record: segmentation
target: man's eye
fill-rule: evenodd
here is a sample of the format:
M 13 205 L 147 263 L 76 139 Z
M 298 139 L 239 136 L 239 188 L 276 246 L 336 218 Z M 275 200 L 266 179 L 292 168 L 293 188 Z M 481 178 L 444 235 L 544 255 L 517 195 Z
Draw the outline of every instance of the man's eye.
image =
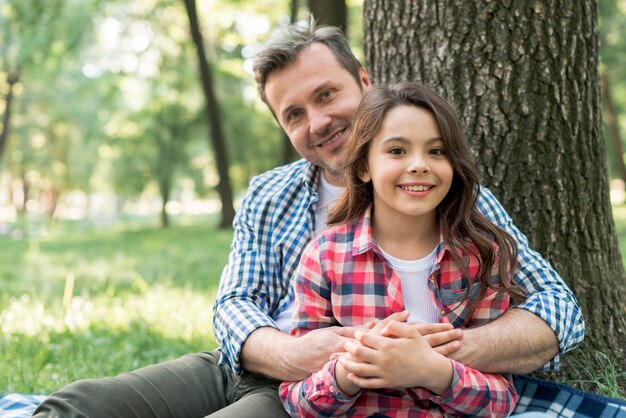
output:
M 293 110 L 295 111 L 291 111 L 287 116 L 287 121 L 290 122 L 296 120 L 300 117 L 302 116 L 302 111 L 298 110 Z
M 322 93 L 320 96 L 322 99 L 326 99 L 332 96 L 333 92 L 331 90 L 327 90 L 323 92 Z

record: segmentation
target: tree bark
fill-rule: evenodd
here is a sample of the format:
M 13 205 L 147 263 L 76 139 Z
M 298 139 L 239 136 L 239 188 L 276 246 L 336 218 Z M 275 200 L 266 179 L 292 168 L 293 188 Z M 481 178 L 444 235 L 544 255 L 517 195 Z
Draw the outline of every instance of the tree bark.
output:
M 623 150 L 619 125 L 614 108 L 612 97 L 610 79 L 604 70 L 601 74 L 601 82 L 600 80 L 604 113 L 603 112 L 604 122 L 607 128 L 607 134 L 613 150 L 613 155 L 615 167 L 620 179 L 623 181 L 626 191 L 626 167 L 624 163 Z
M 225 144 L 218 104 L 214 93 L 212 72 L 206 57 L 203 40 L 200 30 L 199 19 L 197 14 L 195 0 L 184 0 L 185 5 L 190 25 L 190 30 L 197 54 L 201 81 L 203 90 L 206 100 L 206 116 L 210 126 L 211 138 L 219 179 L 217 188 L 222 204 L 222 217 L 219 226 L 221 228 L 227 228 L 231 226 L 235 214 L 233 205 L 232 190 L 228 173 L 228 159 L 227 150 Z
M 282 164 L 287 164 L 293 161 L 298 158 L 298 154 L 292 144 L 288 136 L 285 131 L 281 129 L 282 144 L 281 161 Z M 296 23 L 297 15 L 299 4 L 298 0 L 291 0 L 290 5 L 290 23 Z
M 317 21 L 318 24 L 340 27 L 345 34 L 347 27 L 347 9 L 345 0 L 308 0 L 308 6 L 311 13 Z
M 14 72 L 9 72 L 7 80 L 7 93 L 5 99 L 5 107 L 2 119 L 2 126 L 0 132 L 0 167 L 3 158 L 10 130 L 10 126 L 11 106 L 13 101 L 14 89 L 15 84 L 19 81 L 20 75 L 19 70 Z
M 598 68 L 597 4 L 593 1 L 567 2 L 544 0 L 528 2 L 482 0 L 467 2 L 460 0 L 412 1 L 366 0 L 364 6 L 364 49 L 367 66 L 376 83 L 406 79 L 417 80 L 434 87 L 456 107 L 465 127 L 466 137 L 476 154 L 483 184 L 491 188 L 536 249 L 560 272 L 579 299 L 586 321 L 586 337 L 583 347 L 565 356 L 562 374 L 549 376 L 562 380 L 589 379 L 585 372 L 602 369 L 594 352 L 601 351 L 614 361 L 619 370 L 624 370 L 626 338 L 625 278 L 611 211 L 604 143 L 602 138 Z
M 165 229 L 170 227 L 169 216 L 166 209 L 169 200 L 171 187 L 170 186 L 170 182 L 169 178 L 167 179 L 162 179 L 159 184 L 159 188 L 161 193 L 162 200 L 162 204 L 161 208 L 160 215 L 161 228 Z

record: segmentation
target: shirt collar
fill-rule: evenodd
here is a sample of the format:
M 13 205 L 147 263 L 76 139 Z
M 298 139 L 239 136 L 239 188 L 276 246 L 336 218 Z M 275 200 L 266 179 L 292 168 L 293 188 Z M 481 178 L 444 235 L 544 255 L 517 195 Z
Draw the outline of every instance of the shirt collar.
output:
M 373 205 L 370 204 L 354 227 L 354 234 L 352 250 L 352 255 L 359 255 L 371 250 L 378 252 L 378 247 L 373 238 L 371 225 L 372 217 L 371 219 Z M 450 251 L 449 247 L 444 243 L 442 234 L 440 235 L 439 242 L 436 249 L 436 253 L 435 264 L 439 264 L 446 251 Z
M 306 161 L 302 169 L 302 180 L 305 186 L 312 190 L 317 190 L 318 185 L 319 181 L 319 177 L 322 172 L 320 168 Z

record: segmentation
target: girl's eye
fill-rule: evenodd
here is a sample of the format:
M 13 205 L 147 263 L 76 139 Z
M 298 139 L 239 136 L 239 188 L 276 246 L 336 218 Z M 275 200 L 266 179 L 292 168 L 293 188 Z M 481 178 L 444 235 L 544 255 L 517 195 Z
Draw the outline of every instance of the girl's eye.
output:
M 404 150 L 400 148 L 393 148 L 389 150 L 389 153 L 392 155 L 400 155 L 404 153 Z
M 441 148 L 434 148 L 429 151 L 430 154 L 434 156 L 440 156 L 445 155 L 445 151 Z

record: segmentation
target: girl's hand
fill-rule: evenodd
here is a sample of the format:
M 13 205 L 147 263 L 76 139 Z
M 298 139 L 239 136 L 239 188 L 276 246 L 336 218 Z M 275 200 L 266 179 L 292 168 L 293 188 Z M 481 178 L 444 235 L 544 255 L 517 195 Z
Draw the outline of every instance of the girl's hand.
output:
M 461 348 L 461 340 L 464 332 L 460 329 L 454 329 L 451 323 L 430 323 L 412 322 L 408 324 L 414 327 L 421 335 L 425 337 L 429 344 L 439 353 L 447 357 L 451 356 Z M 386 335 L 381 332 L 391 320 L 395 320 L 399 322 L 404 322 L 408 317 L 408 310 L 403 312 L 393 314 L 383 320 L 372 320 L 365 326 L 375 334 L 394 337 L 390 335 Z
M 338 389 L 345 395 L 351 397 L 358 393 L 362 388 L 348 378 L 349 373 L 341 363 L 340 359 L 335 365 L 335 379 L 337 383 Z M 340 355 L 339 358 L 343 357 L 345 355 Z
M 386 321 L 381 327 L 378 322 L 369 332 L 356 331 L 355 340 L 347 342 L 344 347 L 349 355 L 343 356 L 339 359 L 339 363 L 348 372 L 347 378 L 356 385 L 363 388 L 424 387 L 438 394 L 442 394 L 450 388 L 453 375 L 452 362 L 432 348 L 426 337 L 421 335 L 417 326 L 392 320 Z

